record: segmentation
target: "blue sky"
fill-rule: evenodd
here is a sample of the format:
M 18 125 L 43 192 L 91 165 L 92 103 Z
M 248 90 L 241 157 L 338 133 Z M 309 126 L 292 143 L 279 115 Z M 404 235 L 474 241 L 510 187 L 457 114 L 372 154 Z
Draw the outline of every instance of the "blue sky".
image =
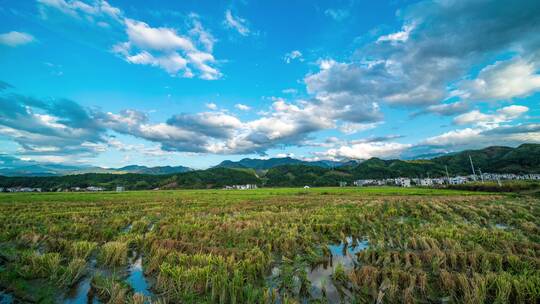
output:
M 527 142 L 540 142 L 540 6 L 537 1 L 513 1 L 511 7 L 504 1 L 199 1 L 38 0 L 34 1 L 0 1 L 0 154 L 41 162 L 77 163 L 117 168 L 129 164 L 154 165 L 183 165 L 205 169 L 227 158 L 291 156 L 304 159 L 364 159 L 372 157 L 397 158 L 497 145 L 515 146 Z

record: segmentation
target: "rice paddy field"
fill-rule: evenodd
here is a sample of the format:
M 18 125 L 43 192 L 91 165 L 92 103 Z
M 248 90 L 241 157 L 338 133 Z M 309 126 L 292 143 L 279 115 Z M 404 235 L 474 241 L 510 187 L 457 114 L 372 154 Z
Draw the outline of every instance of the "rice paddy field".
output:
M 539 303 L 540 296 L 540 197 L 496 194 L 448 190 L 381 188 L 322 188 L 318 189 L 264 189 L 241 191 L 208 190 L 192 191 L 150 191 L 115 193 L 74 193 L 0 194 L 0 303 L 343 303 Z

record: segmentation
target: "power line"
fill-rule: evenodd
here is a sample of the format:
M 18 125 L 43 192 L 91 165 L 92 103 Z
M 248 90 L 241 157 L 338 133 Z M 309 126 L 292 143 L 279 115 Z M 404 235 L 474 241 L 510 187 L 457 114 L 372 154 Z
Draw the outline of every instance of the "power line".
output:
M 476 175 L 472 159 L 471 155 L 469 153 L 469 158 L 472 170 L 474 180 L 476 180 Z

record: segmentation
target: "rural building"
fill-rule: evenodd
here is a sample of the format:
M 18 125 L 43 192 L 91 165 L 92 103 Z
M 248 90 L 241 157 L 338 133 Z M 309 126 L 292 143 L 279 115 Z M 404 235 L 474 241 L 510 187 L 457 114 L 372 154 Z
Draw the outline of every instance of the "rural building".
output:
M 411 180 L 408 178 L 396 178 L 395 180 L 395 184 L 398 186 L 403 187 L 411 187 Z
M 433 184 L 433 182 L 431 178 L 422 178 L 418 179 L 415 179 L 413 180 L 417 186 L 432 186 Z
M 224 189 L 229 190 L 234 190 L 232 189 L 239 190 L 243 190 L 256 189 L 258 188 L 256 184 L 247 184 L 243 185 L 239 185 L 225 186 Z
M 42 192 L 42 189 L 40 188 L 21 187 L 20 187 L 13 187 L 9 188 L 3 189 L 3 191 L 10 192 Z
M 433 184 L 436 185 L 444 185 L 446 181 L 446 179 L 444 178 L 433 178 L 431 179 Z
M 467 181 L 468 180 L 464 177 L 460 176 L 456 176 L 449 179 L 449 184 L 453 185 L 457 185 L 466 183 Z
M 359 187 L 372 185 L 376 185 L 377 180 L 367 179 L 360 179 L 362 180 L 357 180 L 353 182 L 354 185 Z
M 90 186 L 86 188 L 87 191 L 96 192 L 100 191 L 104 191 L 104 188 L 102 187 Z

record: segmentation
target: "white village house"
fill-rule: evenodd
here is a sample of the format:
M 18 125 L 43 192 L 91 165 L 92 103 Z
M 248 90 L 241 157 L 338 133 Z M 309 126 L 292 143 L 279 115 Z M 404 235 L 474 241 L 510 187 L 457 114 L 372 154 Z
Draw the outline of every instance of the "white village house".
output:
M 244 185 L 238 185 L 226 186 L 222 189 L 229 190 L 243 190 L 256 189 L 258 188 L 256 184 L 246 184 Z

